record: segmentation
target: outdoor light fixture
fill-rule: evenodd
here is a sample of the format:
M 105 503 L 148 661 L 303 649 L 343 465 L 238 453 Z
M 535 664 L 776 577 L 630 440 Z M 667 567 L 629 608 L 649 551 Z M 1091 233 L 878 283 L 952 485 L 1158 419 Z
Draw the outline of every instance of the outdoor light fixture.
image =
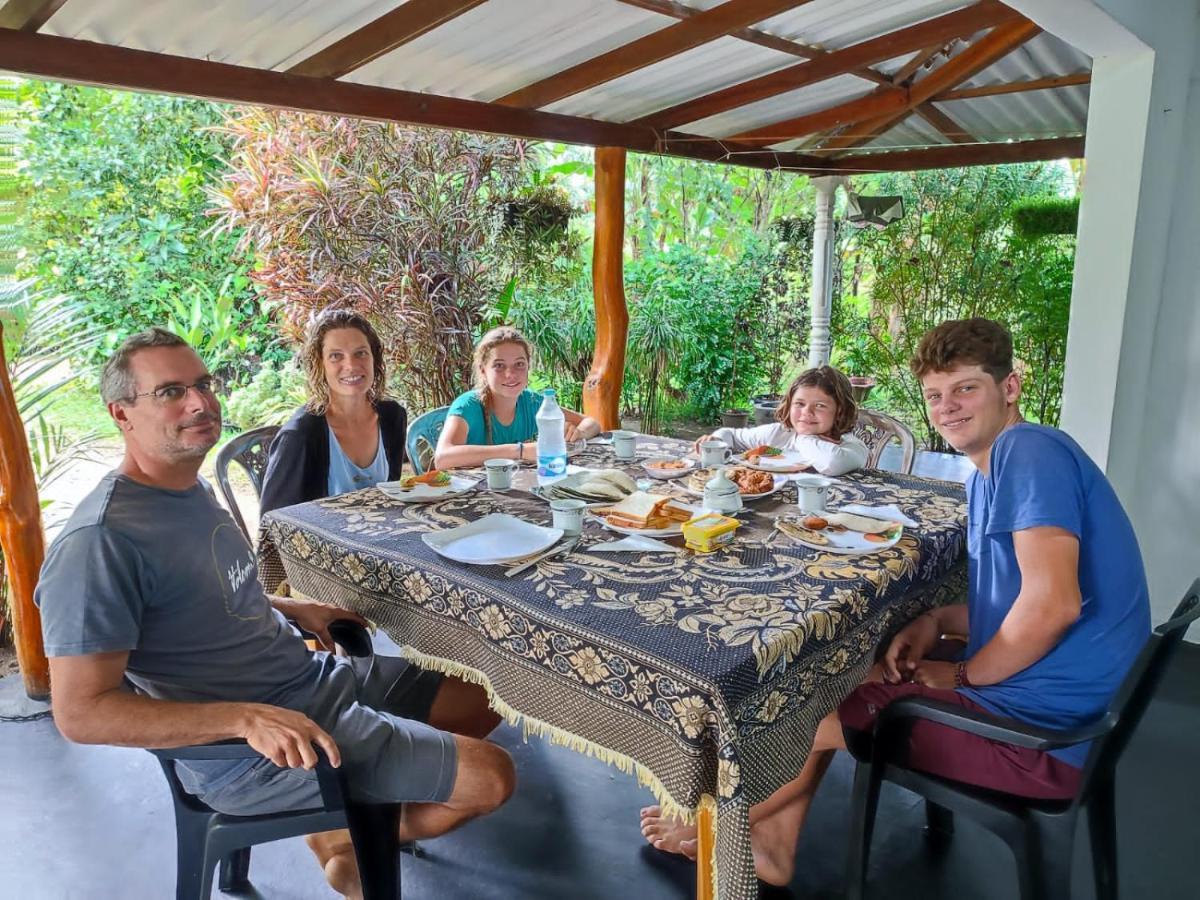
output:
M 847 191 L 848 202 L 845 213 L 845 221 L 856 228 L 872 227 L 881 230 L 901 217 L 904 212 L 903 199 L 899 196 L 863 196 Z

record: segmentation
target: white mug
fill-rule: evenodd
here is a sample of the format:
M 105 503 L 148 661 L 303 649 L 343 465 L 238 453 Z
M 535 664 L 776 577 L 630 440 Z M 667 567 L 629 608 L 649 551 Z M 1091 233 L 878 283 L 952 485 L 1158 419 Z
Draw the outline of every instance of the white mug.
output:
M 701 442 L 699 448 L 701 465 L 707 467 L 723 465 L 732 459 L 732 452 L 726 443 L 718 439 L 710 439 Z
M 584 509 L 586 505 L 585 501 L 574 499 L 557 499 L 551 501 L 550 505 L 552 512 L 554 527 L 561 528 L 565 535 L 575 535 L 580 534 L 582 530 Z
M 612 434 L 613 447 L 615 456 L 619 459 L 631 460 L 635 458 L 636 452 L 636 433 L 631 431 L 615 430 Z
M 819 514 L 825 511 L 825 506 L 829 488 L 833 483 L 832 479 L 820 475 L 798 474 L 793 479 L 797 486 L 798 506 L 801 512 Z
M 512 488 L 513 478 L 513 471 L 516 465 L 514 460 L 501 458 L 486 459 L 484 463 L 488 486 L 490 490 L 504 491 Z

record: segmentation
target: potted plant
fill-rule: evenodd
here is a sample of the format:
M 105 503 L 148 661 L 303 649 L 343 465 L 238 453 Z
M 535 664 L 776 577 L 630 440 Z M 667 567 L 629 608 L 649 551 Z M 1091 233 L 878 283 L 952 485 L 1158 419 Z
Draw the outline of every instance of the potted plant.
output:
M 754 411 L 754 421 L 756 425 L 768 424 L 774 420 L 776 410 L 783 399 L 783 395 L 778 393 L 764 393 L 755 395 L 750 398 Z
M 876 379 L 872 376 L 864 376 L 854 375 L 849 377 L 854 400 L 858 404 L 863 404 L 876 384 Z

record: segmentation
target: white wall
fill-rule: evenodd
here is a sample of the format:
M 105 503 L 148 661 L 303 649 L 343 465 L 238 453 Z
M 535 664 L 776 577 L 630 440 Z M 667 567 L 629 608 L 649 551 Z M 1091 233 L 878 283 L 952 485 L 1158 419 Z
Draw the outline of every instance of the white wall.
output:
M 1083 195 L 1064 394 L 1063 425 L 1107 471 L 1136 527 L 1146 563 L 1156 622 L 1165 618 L 1200 570 L 1200 201 L 1200 52 L 1200 0 L 1010 0 L 1010 4 L 1094 58 Z

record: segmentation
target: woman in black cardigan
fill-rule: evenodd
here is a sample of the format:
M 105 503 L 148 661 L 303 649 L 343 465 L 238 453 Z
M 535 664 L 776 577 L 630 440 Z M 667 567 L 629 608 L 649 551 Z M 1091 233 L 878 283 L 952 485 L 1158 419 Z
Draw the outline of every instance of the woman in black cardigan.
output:
M 311 324 L 300 355 L 308 382 L 309 400 L 280 431 L 271 444 L 260 504 L 261 513 L 399 478 L 404 456 L 407 418 L 405 409 L 397 402 L 381 398 L 387 384 L 381 339 L 366 318 L 354 312 L 342 309 L 325 311 Z

